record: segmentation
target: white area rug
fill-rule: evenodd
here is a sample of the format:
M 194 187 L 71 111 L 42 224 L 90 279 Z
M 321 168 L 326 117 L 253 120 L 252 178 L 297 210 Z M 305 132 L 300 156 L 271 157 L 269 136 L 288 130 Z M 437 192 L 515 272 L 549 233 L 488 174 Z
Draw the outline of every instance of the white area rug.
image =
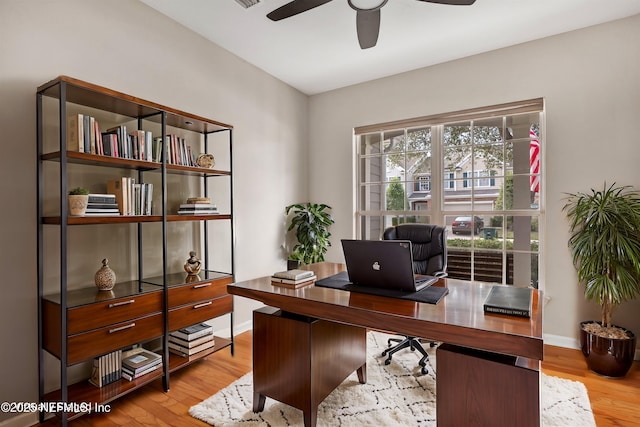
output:
M 427 367 L 429 371 L 425 376 L 420 373 L 417 353 L 405 350 L 395 354 L 391 365 L 385 365 L 381 352 L 386 348 L 389 335 L 370 332 L 368 338 L 367 384 L 359 384 L 355 372 L 325 399 L 318 409 L 318 427 L 353 426 L 436 426 L 435 364 L 435 349 L 428 349 L 430 360 Z M 264 411 L 256 414 L 252 412 L 253 394 L 252 373 L 249 373 L 216 394 L 190 409 L 189 413 L 194 417 L 217 427 L 260 427 L 303 426 L 303 417 L 301 411 L 267 397 Z M 546 427 L 587 427 L 595 425 L 586 389 L 582 383 L 549 376 L 542 374 L 542 425 Z

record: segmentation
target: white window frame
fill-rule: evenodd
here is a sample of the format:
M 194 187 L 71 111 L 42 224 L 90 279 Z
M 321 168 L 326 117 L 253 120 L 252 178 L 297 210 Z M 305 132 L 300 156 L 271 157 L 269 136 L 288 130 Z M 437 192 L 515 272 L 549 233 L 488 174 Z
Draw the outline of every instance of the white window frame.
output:
M 540 98 L 529 100 L 474 109 L 360 127 L 355 129 L 357 166 L 362 165 L 359 151 L 360 136 L 394 130 L 407 132 L 420 127 L 430 127 L 432 140 L 431 155 L 431 176 L 441 176 L 442 180 L 438 182 L 430 181 L 430 189 L 431 197 L 426 210 L 388 211 L 361 210 L 359 205 L 361 184 L 357 177 L 355 224 L 357 238 L 363 235 L 362 224 L 366 223 L 365 218 L 377 218 L 384 223 L 386 217 L 399 216 L 413 217 L 418 222 L 426 222 L 443 224 L 445 216 L 490 215 L 501 215 L 505 218 L 510 217 L 524 217 L 537 218 L 539 226 L 538 234 L 539 244 L 537 253 L 538 257 L 538 287 L 543 289 L 544 265 L 543 243 L 544 239 L 544 197 L 540 196 L 535 205 L 531 204 L 532 209 L 478 212 L 474 210 L 453 211 L 444 209 L 444 192 L 455 190 L 468 180 L 475 180 L 475 185 L 471 190 L 472 196 L 476 188 L 491 188 L 491 171 L 472 170 L 470 178 L 463 178 L 461 173 L 444 168 L 442 140 L 443 124 L 478 120 L 502 116 L 510 118 L 527 113 L 539 113 L 539 142 L 541 146 L 540 187 L 540 195 L 544 195 L 544 152 L 544 101 Z M 527 255 L 527 251 L 520 250 L 520 255 Z M 509 252 L 518 254 L 518 248 Z M 507 253 L 506 244 L 502 251 Z M 359 170 L 355 176 L 361 177 Z M 413 180 L 418 181 L 420 175 Z

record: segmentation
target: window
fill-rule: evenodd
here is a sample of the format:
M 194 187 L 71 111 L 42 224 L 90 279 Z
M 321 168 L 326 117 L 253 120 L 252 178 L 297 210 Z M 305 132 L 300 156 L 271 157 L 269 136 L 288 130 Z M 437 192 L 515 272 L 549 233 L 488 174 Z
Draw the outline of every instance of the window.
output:
M 426 192 L 431 190 L 431 179 L 430 175 L 425 175 L 421 176 L 418 176 L 417 179 L 416 184 L 415 191 L 419 191 Z
M 510 284 L 538 284 L 541 236 L 538 227 L 542 216 L 541 191 L 544 174 L 540 162 L 544 148 L 541 133 L 543 118 L 543 100 L 531 100 L 362 127 L 355 129 L 357 157 L 357 236 L 364 239 L 379 239 L 387 226 L 410 222 L 441 224 L 448 228 L 448 246 L 449 276 L 462 279 Z M 473 218 L 469 225 L 455 219 Z
M 444 189 L 454 189 L 455 187 L 455 182 L 453 179 L 455 175 L 454 173 L 445 173 L 444 182 Z

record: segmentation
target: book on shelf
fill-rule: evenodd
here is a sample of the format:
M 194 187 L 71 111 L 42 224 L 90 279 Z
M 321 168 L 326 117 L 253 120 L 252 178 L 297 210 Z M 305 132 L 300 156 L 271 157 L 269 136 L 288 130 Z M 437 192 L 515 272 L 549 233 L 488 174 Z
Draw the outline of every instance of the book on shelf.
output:
M 215 340 L 210 340 L 199 345 L 192 347 L 183 347 L 173 342 L 168 342 L 169 351 L 180 356 L 185 357 L 191 356 L 198 353 L 210 348 L 214 347 L 215 343 Z
M 148 371 L 157 366 L 162 364 L 162 359 L 158 359 L 141 366 L 137 368 L 131 368 L 124 364 L 121 365 L 122 372 L 126 373 L 130 375 L 137 375 Z
M 178 211 L 178 214 L 183 215 L 196 215 L 217 214 L 218 212 L 217 207 L 213 204 L 190 204 L 181 204 Z
M 92 154 L 101 154 L 100 143 L 100 133 L 98 121 L 94 117 L 84 114 L 72 114 L 67 117 L 67 150 Z
M 153 183 L 136 183 L 134 178 L 128 177 L 122 177 L 107 181 L 107 189 L 121 214 L 134 216 L 143 215 L 152 215 L 153 197 Z
M 107 192 L 115 195 L 116 203 L 121 214 L 124 215 L 130 215 L 129 211 L 128 194 L 129 186 L 129 182 L 130 178 L 126 177 L 122 177 L 117 179 L 114 179 L 107 181 Z
M 206 335 L 213 334 L 213 327 L 205 323 L 200 323 L 171 332 L 170 335 L 187 341 L 191 341 Z
M 101 142 L 103 155 L 108 156 L 115 157 L 119 157 L 118 149 L 118 145 L 117 134 L 109 132 L 102 132 L 101 135 Z
M 108 354 L 95 358 L 94 357 L 91 376 L 89 380 L 90 383 L 98 387 L 102 387 L 106 385 L 114 382 L 120 379 L 122 374 L 121 364 L 122 356 L 122 350 L 117 350 Z
M 135 373 L 128 371 L 124 368 L 123 368 L 121 376 L 127 380 L 132 381 L 147 374 L 162 368 L 163 364 L 159 363 L 157 364 L 149 367 L 145 369 Z
M 88 196 L 88 203 L 103 203 L 112 204 L 116 203 L 116 196 L 113 194 L 100 194 L 90 193 Z
M 107 129 L 103 134 L 115 134 L 115 140 L 110 136 L 112 144 L 113 142 L 111 156 L 116 157 L 125 158 L 129 158 L 127 147 L 127 132 L 126 125 L 120 125 Z
M 166 157 L 166 163 L 170 164 L 186 166 L 195 166 L 195 154 L 189 145 L 187 144 L 185 139 L 173 134 L 166 135 L 164 142 L 164 154 Z M 162 151 L 163 141 L 161 137 L 153 138 L 152 149 L 152 157 L 155 161 L 162 162 Z
M 67 121 L 67 150 L 69 151 L 84 152 L 84 133 L 83 114 L 73 114 L 68 116 Z
M 122 359 L 122 369 L 135 373 L 158 364 L 162 362 L 162 357 L 158 354 L 151 351 L 145 349 L 141 349 L 141 350 L 133 354 L 128 355 Z
M 484 312 L 488 313 L 503 314 L 513 316 L 531 318 L 532 298 L 533 289 L 526 287 L 516 287 L 512 285 L 495 285 L 490 290 L 488 295 L 483 304 Z
M 87 208 L 100 209 L 118 209 L 118 207 L 117 203 L 99 203 L 91 202 L 93 203 L 88 203 Z
M 215 339 L 212 331 L 211 333 L 191 340 L 190 341 L 179 338 L 173 335 L 169 335 L 169 341 L 181 347 L 190 348 L 195 347 L 204 343 Z
M 313 271 L 297 269 L 282 271 L 274 273 L 272 277 L 275 278 L 297 281 L 308 279 L 316 275 Z

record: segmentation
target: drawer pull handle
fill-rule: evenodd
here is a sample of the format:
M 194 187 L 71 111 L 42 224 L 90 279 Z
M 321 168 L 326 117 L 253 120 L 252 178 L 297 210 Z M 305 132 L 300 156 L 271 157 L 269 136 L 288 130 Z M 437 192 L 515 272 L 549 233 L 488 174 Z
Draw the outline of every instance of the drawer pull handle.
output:
M 192 289 L 197 289 L 207 287 L 211 285 L 211 283 L 202 283 L 204 284 L 200 284 L 192 286 Z
M 135 302 L 135 299 L 131 299 L 131 300 L 119 302 L 117 303 L 112 303 L 108 305 L 108 308 L 112 308 L 125 305 L 131 304 Z
M 113 333 L 135 327 L 136 324 L 135 323 L 131 323 L 131 324 L 119 327 L 112 329 L 109 330 L 109 333 Z
M 212 304 L 212 301 L 209 301 L 204 303 L 198 304 L 192 307 L 195 309 L 201 308 Z

